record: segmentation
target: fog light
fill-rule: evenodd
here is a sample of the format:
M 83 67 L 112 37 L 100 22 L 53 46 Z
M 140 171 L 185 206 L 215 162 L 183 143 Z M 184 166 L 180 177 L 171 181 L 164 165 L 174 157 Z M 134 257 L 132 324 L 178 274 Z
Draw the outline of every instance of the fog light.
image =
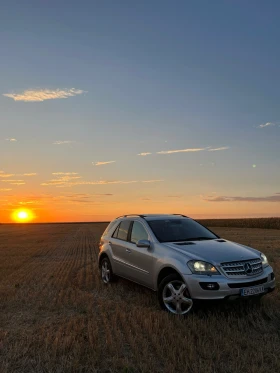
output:
M 273 272 L 271 274 L 271 280 L 274 280 L 275 278 L 275 276 Z
M 219 288 L 219 284 L 216 282 L 201 282 L 199 283 L 202 289 L 207 290 L 218 290 Z

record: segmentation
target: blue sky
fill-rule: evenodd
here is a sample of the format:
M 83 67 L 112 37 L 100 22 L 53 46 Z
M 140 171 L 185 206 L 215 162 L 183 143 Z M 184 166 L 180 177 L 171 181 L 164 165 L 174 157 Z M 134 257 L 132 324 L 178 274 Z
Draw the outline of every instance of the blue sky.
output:
M 280 216 L 280 167 L 279 44 L 280 32 L 278 19 L 280 4 L 276 1 L 141 1 L 47 1 L 11 1 L 0 5 L 1 50 L 0 69 L 1 83 L 0 110 L 1 114 L 0 161 L 1 180 L 0 185 L 0 202 L 4 220 L 8 219 L 9 211 L 29 203 L 40 220 L 86 220 L 109 219 L 119 213 L 140 212 L 179 212 L 195 216 Z M 73 173 L 57 183 L 49 181 L 60 177 L 56 172 Z M 36 175 L 20 177 L 23 173 L 36 173 Z M 96 162 L 116 161 L 97 166 Z M 153 153 L 145 156 L 137 155 L 144 152 Z M 172 152 L 185 149 L 197 151 Z M 124 180 L 138 183 L 123 184 Z M 72 200 L 82 194 L 84 198 Z M 6 175 L 15 175 L 10 180 Z

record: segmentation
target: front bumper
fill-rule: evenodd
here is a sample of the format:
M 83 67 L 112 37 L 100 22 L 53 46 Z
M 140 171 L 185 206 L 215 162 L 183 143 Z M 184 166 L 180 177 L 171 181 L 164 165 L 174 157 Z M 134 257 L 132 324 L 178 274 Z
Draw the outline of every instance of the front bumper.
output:
M 188 287 L 189 292 L 192 299 L 206 300 L 210 300 L 230 298 L 238 298 L 241 294 L 241 289 L 245 287 L 251 287 L 257 286 L 254 282 L 262 282 L 261 285 L 263 285 L 265 290 L 264 294 L 273 291 L 275 287 L 275 279 L 273 274 L 273 270 L 271 266 L 267 266 L 260 275 L 256 276 L 252 276 L 245 279 L 230 279 L 222 275 L 209 276 L 201 275 L 184 275 L 184 280 Z M 200 283 L 204 283 L 207 282 L 213 282 L 218 283 L 220 289 L 216 290 L 205 290 L 202 288 Z M 234 286 L 239 286 L 233 288 L 228 285 L 230 284 L 234 284 Z M 267 279 L 268 280 L 265 282 L 260 281 L 263 280 Z

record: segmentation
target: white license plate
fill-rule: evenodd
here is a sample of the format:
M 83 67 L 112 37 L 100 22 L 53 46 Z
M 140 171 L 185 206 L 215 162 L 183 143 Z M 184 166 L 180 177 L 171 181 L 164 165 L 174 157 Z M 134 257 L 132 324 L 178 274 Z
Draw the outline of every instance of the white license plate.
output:
M 260 294 L 264 292 L 265 290 L 264 291 L 264 286 L 262 285 L 263 286 L 258 286 L 252 287 L 241 289 L 241 296 L 250 296 Z

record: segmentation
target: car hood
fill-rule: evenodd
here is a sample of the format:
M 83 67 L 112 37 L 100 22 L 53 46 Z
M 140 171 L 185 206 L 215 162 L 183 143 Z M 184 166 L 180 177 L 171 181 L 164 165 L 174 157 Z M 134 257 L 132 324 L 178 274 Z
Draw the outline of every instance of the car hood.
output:
M 249 247 L 233 242 L 225 240 L 222 242 L 218 242 L 218 240 L 206 240 L 204 241 L 193 241 L 192 240 L 193 244 L 179 245 L 175 243 L 164 243 L 164 245 L 170 249 L 181 252 L 182 253 L 189 257 L 190 260 L 193 259 L 201 260 L 217 264 L 224 262 L 247 260 L 261 257 L 260 256 L 260 252 Z

